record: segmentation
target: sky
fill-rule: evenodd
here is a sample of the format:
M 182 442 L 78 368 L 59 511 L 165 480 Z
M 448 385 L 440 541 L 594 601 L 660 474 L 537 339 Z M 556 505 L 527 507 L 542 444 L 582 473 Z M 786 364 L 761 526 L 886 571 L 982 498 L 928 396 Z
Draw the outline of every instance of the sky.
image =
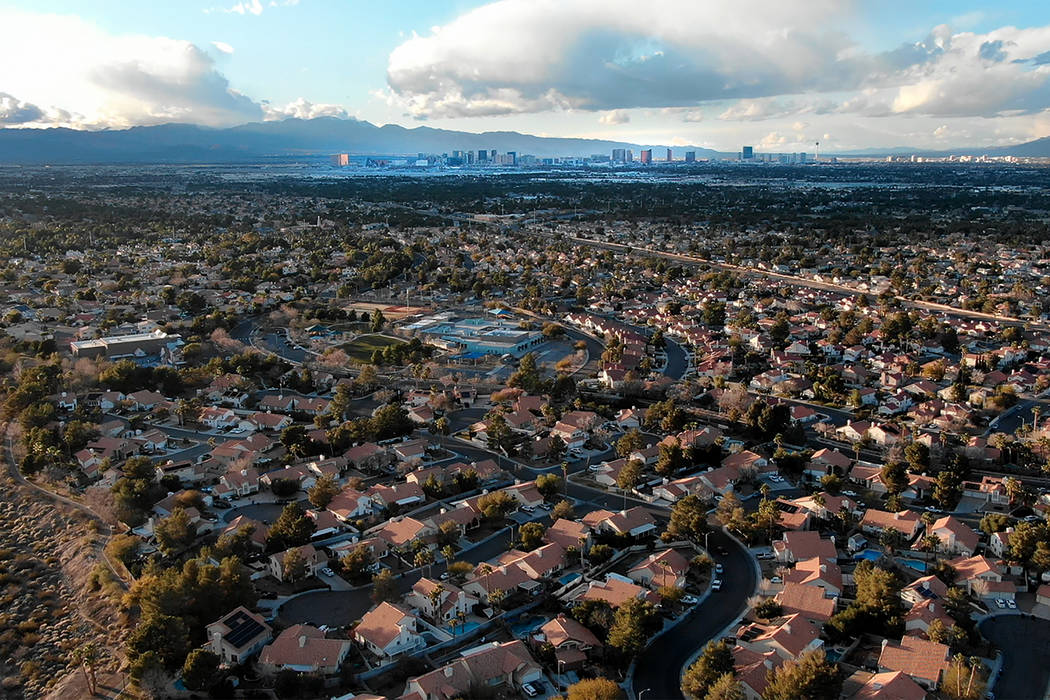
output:
M 161 4 L 120 0 L 0 0 L 0 126 L 10 128 L 58 126 L 95 130 L 177 122 L 219 127 L 272 119 L 324 116 L 472 131 L 510 130 L 541 135 L 598 138 L 638 143 L 700 146 L 735 152 L 744 144 L 769 152 L 838 151 L 885 147 L 944 148 L 1015 144 L 1050 135 L 1050 3 L 1043 0 L 501 0 L 170 0 Z

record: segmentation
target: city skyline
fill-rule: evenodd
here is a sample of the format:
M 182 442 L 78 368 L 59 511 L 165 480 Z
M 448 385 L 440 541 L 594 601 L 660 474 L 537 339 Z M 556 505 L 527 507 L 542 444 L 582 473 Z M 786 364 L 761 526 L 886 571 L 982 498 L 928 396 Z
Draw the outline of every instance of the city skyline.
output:
M 634 3 L 518 2 L 399 3 L 396 7 L 303 0 L 191 1 L 162 13 L 145 6 L 129 9 L 116 2 L 51 2 L 45 15 L 32 2 L 0 1 L 0 23 L 9 28 L 0 56 L 9 69 L 0 81 L 0 126 L 95 129 L 177 122 L 222 126 L 290 117 L 332 116 L 411 126 L 424 125 L 472 132 L 499 131 L 735 150 L 744 142 L 773 153 L 811 150 L 817 140 L 829 152 L 885 147 L 944 149 L 1015 144 L 1050 135 L 1050 8 L 1019 0 L 995 6 L 935 2 L 916 7 L 893 1 L 874 8 L 865 3 L 687 3 L 668 0 L 643 8 Z

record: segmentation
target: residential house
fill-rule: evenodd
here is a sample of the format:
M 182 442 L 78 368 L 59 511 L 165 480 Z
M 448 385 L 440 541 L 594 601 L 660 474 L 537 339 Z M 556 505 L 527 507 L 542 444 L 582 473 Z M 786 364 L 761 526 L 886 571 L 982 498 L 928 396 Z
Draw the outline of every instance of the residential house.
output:
M 559 614 L 554 618 L 548 621 L 531 637 L 536 644 L 548 643 L 554 646 L 556 662 L 560 671 L 565 672 L 582 668 L 586 663 L 590 652 L 601 649 L 602 645 L 592 632 L 575 620 L 563 614 Z
M 524 644 L 518 640 L 508 642 L 493 642 L 465 651 L 460 658 L 424 675 L 409 680 L 404 693 L 399 700 L 449 700 L 469 696 L 471 689 L 477 687 L 495 687 L 506 686 L 518 690 L 524 683 L 537 682 L 543 678 L 543 670 L 534 660 Z
M 441 582 L 426 578 L 422 578 L 413 585 L 412 590 L 405 596 L 405 604 L 409 606 L 431 620 L 437 625 L 443 625 L 449 621 L 461 615 L 467 615 L 478 600 L 458 587 L 448 582 Z
M 930 690 L 935 690 L 939 684 L 944 673 L 949 667 L 949 646 L 912 636 L 905 635 L 899 642 L 883 640 L 878 666 L 880 672 L 900 671 L 907 675 L 920 685 Z
M 279 581 L 285 581 L 285 570 L 284 566 L 285 558 L 289 552 L 296 549 L 305 561 L 306 565 L 306 577 L 314 576 L 322 568 L 328 564 L 328 560 L 325 555 L 309 544 L 272 554 L 269 558 L 269 572 Z
M 272 638 L 272 630 L 261 616 L 248 610 L 244 606 L 239 606 L 219 620 L 208 625 L 206 629 L 210 650 L 218 656 L 223 664 L 231 666 L 242 664 L 261 650 Z
M 927 700 L 927 690 L 914 681 L 911 677 L 901 671 L 888 671 L 872 674 L 849 700 Z
M 363 616 L 353 632 L 353 638 L 373 654 L 382 658 L 390 657 L 425 646 L 425 640 L 419 635 L 417 626 L 418 622 L 416 617 L 399 606 L 386 602 L 382 602 Z
M 926 529 L 929 534 L 937 536 L 940 540 L 940 548 L 945 552 L 967 556 L 972 556 L 976 551 L 979 541 L 979 536 L 977 532 L 954 516 L 948 515 L 939 519 Z
M 685 586 L 687 573 L 689 568 L 689 561 L 674 549 L 667 549 L 661 552 L 650 555 L 628 570 L 628 578 L 640 584 L 655 589 L 666 586 L 681 588 Z
M 866 511 L 860 522 L 861 530 L 872 535 L 879 535 L 886 530 L 891 528 L 901 532 L 907 542 L 911 540 L 921 531 L 923 525 L 919 513 L 909 510 L 904 510 L 894 513 L 871 508 Z
M 274 675 L 283 670 L 330 675 L 337 673 L 352 647 L 352 641 L 347 639 L 327 639 L 324 632 L 310 625 L 298 624 L 285 629 L 273 642 L 262 649 L 259 661 L 259 668 L 265 675 Z

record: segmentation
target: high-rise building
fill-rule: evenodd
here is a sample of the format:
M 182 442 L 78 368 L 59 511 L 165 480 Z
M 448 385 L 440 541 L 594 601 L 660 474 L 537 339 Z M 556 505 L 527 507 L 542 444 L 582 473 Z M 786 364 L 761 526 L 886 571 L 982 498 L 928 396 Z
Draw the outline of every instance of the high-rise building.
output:
M 626 150 L 622 148 L 618 148 L 616 149 L 612 149 L 612 161 L 621 163 L 626 161 Z
M 645 149 L 640 152 L 640 163 L 644 165 L 648 165 L 652 163 L 652 149 Z
M 668 162 L 672 162 L 673 160 L 672 149 L 668 148 L 666 152 L 666 161 Z
M 491 149 L 490 152 L 490 160 L 496 161 L 497 151 L 496 149 L 495 149 Z
M 517 165 L 518 163 L 517 157 L 517 153 L 515 152 L 507 152 L 508 157 L 509 155 L 511 165 Z
M 753 146 L 743 146 L 742 151 L 741 158 L 744 160 L 750 160 L 754 158 Z
M 696 159 L 696 151 L 685 151 L 685 163 L 695 163 Z
M 631 149 L 627 149 L 625 155 L 625 162 L 629 162 L 627 163 L 633 162 L 633 152 Z
M 330 157 L 331 165 L 338 167 L 344 167 L 349 165 L 349 154 L 345 153 L 335 154 Z
M 799 161 L 797 161 L 801 164 L 806 164 L 808 161 L 808 154 L 805 152 L 801 152 L 799 155 Z
M 489 161 L 488 154 L 488 150 L 479 150 L 477 154 L 477 159 L 478 163 L 483 163 Z

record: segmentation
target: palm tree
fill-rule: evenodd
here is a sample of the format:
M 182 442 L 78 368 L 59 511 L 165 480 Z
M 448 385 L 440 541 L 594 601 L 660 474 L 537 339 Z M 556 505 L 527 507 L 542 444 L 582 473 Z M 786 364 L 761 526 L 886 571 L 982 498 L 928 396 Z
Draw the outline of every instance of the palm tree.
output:
M 1041 415 L 1042 411 L 1041 406 L 1037 405 L 1032 407 L 1031 411 L 1033 415 L 1033 431 L 1037 431 L 1039 424 L 1039 419 Z

